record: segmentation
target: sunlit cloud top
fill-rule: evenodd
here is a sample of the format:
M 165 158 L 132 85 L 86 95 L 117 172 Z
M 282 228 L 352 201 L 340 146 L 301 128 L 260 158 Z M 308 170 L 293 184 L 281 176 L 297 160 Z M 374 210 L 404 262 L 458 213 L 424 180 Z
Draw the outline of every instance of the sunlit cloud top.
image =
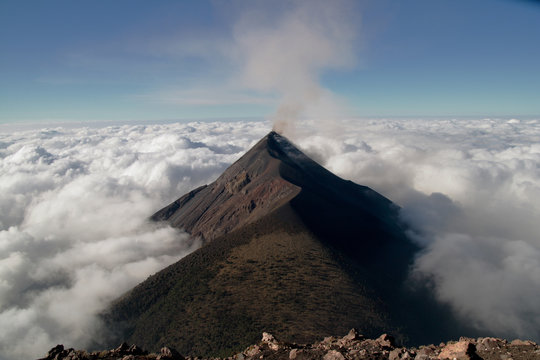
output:
M 0 359 L 37 358 L 59 342 L 69 347 L 86 347 L 99 336 L 107 336 L 96 316 L 115 298 L 153 273 L 173 262 L 198 246 L 177 230 L 148 222 L 148 217 L 157 210 L 192 189 L 211 182 L 271 129 L 267 122 L 234 122 L 176 123 L 164 125 L 128 125 L 97 128 L 52 128 L 0 134 L 0 351 Z M 339 122 L 339 132 L 319 131 L 320 122 L 302 121 L 295 141 L 304 151 L 339 176 L 373 188 L 401 206 L 403 219 L 415 230 L 409 234 L 424 248 L 414 263 L 414 276 L 431 277 L 438 299 L 447 303 L 463 318 L 482 333 L 511 338 L 519 337 L 540 340 L 540 241 L 538 237 L 540 230 L 540 120 L 506 119 L 439 120 L 368 120 L 353 119 Z

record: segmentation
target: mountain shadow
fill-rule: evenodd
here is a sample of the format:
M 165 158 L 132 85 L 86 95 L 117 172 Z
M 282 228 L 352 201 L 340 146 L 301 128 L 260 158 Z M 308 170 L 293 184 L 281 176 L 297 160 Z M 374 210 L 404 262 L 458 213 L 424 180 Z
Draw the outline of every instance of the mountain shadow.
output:
M 409 268 L 419 248 L 405 236 L 406 227 L 399 220 L 399 207 L 372 189 L 339 178 L 309 158 L 281 135 L 271 132 L 229 168 L 213 183 L 191 191 L 152 216 L 154 221 L 166 221 L 203 240 L 204 245 L 196 251 L 147 279 L 112 304 L 104 316 L 109 327 L 118 335 L 110 341 L 128 341 L 153 351 L 165 345 L 174 347 L 184 354 L 204 356 L 229 355 L 257 341 L 264 330 L 287 342 L 308 343 L 329 335 L 341 335 L 354 327 L 366 336 L 374 337 L 386 332 L 405 344 L 436 343 L 472 333 L 455 319 L 447 307 L 435 302 L 429 287 L 408 281 Z

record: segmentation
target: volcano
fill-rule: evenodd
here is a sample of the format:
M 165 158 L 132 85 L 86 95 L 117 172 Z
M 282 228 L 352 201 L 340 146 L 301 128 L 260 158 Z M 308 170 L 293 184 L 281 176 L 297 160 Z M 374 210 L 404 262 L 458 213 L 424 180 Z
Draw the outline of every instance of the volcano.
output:
M 468 333 L 454 318 L 448 308 L 435 302 L 428 287 L 408 281 L 409 269 L 419 248 L 406 237 L 406 226 L 399 221 L 399 207 L 372 189 L 342 179 L 328 171 L 304 154 L 287 139 L 272 131 L 224 172 L 214 183 L 197 188 L 181 197 L 152 216 L 154 221 L 165 221 L 204 241 L 201 248 L 149 278 L 113 303 L 104 317 L 111 328 L 116 329 L 118 336 L 112 341 L 125 340 L 154 351 L 165 345 L 174 347 L 184 354 L 209 356 L 228 355 L 257 341 L 264 330 L 285 341 L 307 343 L 329 335 L 340 335 L 355 327 L 365 336 L 375 337 L 386 331 L 405 344 L 434 343 Z

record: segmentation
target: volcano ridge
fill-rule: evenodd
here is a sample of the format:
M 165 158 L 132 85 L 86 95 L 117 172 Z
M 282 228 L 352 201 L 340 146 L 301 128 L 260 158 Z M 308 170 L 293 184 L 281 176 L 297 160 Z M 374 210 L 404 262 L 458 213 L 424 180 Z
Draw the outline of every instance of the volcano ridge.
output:
M 453 317 L 449 309 L 435 302 L 429 288 L 424 286 L 412 287 L 408 279 L 409 269 L 419 248 L 405 236 L 406 227 L 399 221 L 399 207 L 369 188 L 341 179 L 311 160 L 281 135 L 271 132 L 211 184 L 197 188 L 153 215 L 152 220 L 166 221 L 202 239 L 204 244 L 201 248 L 146 280 L 113 304 L 105 316 L 110 327 L 120 330 L 120 338 L 152 350 L 166 344 L 174 346 L 182 353 L 208 356 L 232 354 L 257 340 L 261 332 L 268 331 L 289 342 L 310 342 L 321 337 L 342 333 L 354 327 L 367 336 L 390 332 L 403 343 L 415 344 L 435 342 L 471 332 Z

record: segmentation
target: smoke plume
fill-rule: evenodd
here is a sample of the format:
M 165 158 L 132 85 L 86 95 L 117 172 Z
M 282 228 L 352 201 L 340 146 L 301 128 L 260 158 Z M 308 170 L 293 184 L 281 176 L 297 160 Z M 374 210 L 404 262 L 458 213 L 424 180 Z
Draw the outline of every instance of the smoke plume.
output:
M 273 117 L 274 129 L 289 136 L 294 133 L 295 123 L 300 117 L 309 116 L 324 119 L 334 118 L 343 112 L 343 104 L 327 89 L 321 84 L 320 77 L 324 70 L 345 68 L 354 65 L 359 18 L 353 18 L 351 14 L 359 12 L 350 11 L 354 4 L 348 1 L 321 1 L 323 0 L 280 3 L 276 12 L 259 5 L 244 11 L 234 30 L 234 35 L 239 60 L 242 65 L 241 81 L 243 86 L 257 91 L 275 94 L 280 97 L 278 109 Z

